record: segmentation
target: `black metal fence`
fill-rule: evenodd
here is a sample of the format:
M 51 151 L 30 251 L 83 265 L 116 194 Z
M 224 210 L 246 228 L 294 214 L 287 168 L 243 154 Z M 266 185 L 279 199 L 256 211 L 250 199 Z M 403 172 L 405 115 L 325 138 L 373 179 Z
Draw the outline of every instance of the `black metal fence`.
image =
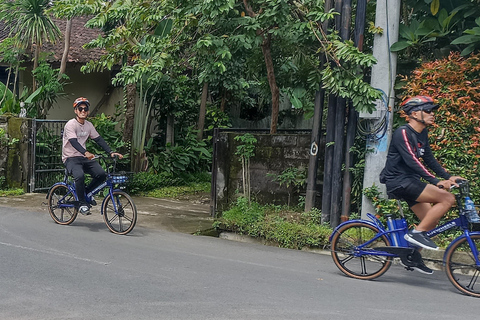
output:
M 49 189 L 51 185 L 63 179 L 64 175 L 64 166 L 61 159 L 62 149 L 62 133 L 66 120 L 43 120 L 35 119 L 32 124 L 32 160 L 31 162 L 33 171 L 31 175 L 29 186 L 31 192 L 45 191 Z

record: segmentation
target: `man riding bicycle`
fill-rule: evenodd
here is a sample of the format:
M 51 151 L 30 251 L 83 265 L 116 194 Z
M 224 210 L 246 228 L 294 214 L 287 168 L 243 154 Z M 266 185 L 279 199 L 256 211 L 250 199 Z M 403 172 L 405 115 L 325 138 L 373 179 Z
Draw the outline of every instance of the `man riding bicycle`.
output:
M 438 250 L 437 245 L 427 236 L 426 231 L 434 228 L 442 217 L 455 203 L 455 196 L 448 191 L 452 185 L 457 185 L 455 181 L 462 178 L 458 176 L 451 176 L 438 162 L 434 157 L 429 145 L 427 127 L 433 124 L 435 119 L 433 112 L 439 107 L 430 96 L 415 96 L 404 101 L 401 105 L 407 117 L 407 124 L 400 127 L 394 132 L 389 149 L 385 166 L 380 175 L 380 181 L 386 184 L 388 196 L 405 201 L 420 220 L 419 224 L 405 235 L 405 239 L 411 243 L 427 249 Z M 419 270 L 427 273 L 434 272 L 422 264 Z M 432 172 L 444 180 L 439 180 Z
M 79 209 L 80 213 L 86 215 L 90 214 L 90 208 L 86 200 L 86 195 L 100 185 L 106 178 L 107 174 L 97 161 L 91 160 L 96 156 L 86 150 L 86 141 L 90 138 L 94 140 L 104 151 L 113 157 L 117 155 L 120 159 L 124 156 L 112 151 L 106 142 L 98 133 L 92 123 L 87 120 L 90 104 L 86 98 L 80 97 L 74 101 L 73 106 L 76 117 L 68 121 L 64 128 L 63 135 L 62 160 L 66 168 L 68 173 L 73 175 L 79 202 Z M 92 179 L 91 183 L 85 188 L 85 173 L 91 174 Z M 91 203 L 96 204 L 93 200 Z

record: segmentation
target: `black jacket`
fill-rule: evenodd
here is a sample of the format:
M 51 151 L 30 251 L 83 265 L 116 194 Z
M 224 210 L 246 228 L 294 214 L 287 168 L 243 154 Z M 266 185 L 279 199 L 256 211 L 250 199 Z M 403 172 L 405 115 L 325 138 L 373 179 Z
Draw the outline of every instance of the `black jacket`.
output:
M 419 133 L 414 130 L 411 126 L 407 124 L 398 128 L 393 134 L 387 157 L 386 164 L 380 175 L 380 182 L 385 183 L 388 190 L 393 190 L 399 187 L 407 187 L 412 179 L 418 180 L 422 178 L 432 184 L 436 185 L 440 180 L 426 168 L 427 167 L 438 176 L 444 179 L 449 179 L 451 175 L 440 165 L 434 157 L 430 148 L 428 138 L 428 130 L 426 129 Z

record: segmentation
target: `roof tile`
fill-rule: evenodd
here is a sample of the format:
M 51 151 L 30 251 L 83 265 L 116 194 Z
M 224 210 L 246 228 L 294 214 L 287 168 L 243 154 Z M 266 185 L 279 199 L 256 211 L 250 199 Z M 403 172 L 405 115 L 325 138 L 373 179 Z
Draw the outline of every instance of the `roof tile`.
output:
M 98 37 L 101 33 L 101 31 L 97 29 L 86 28 L 85 23 L 92 17 L 75 17 L 72 21 L 72 31 L 70 41 L 70 47 L 69 51 L 68 62 L 85 63 L 91 60 L 97 60 L 106 52 L 101 49 L 84 49 L 83 45 Z M 56 19 L 54 18 L 53 20 L 59 28 L 62 33 L 62 37 L 54 44 L 48 43 L 43 45 L 42 51 L 47 52 L 53 52 L 53 59 L 48 59 L 52 61 L 60 61 L 62 57 L 64 48 L 64 36 L 66 25 L 66 20 Z M 1 41 L 8 37 L 9 32 L 8 28 L 4 23 L 0 21 L 0 41 Z

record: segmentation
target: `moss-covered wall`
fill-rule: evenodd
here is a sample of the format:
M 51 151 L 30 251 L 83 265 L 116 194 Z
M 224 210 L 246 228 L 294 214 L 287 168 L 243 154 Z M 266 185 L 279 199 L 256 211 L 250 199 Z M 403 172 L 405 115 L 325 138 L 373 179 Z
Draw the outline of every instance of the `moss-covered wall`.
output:
M 31 119 L 11 117 L 12 116 L 0 116 L 0 125 L 7 133 L 10 144 L 0 146 L 0 175 L 5 177 L 7 186 L 13 188 L 22 188 L 27 191 L 28 187 L 29 172 L 30 148 Z
M 279 175 L 285 170 L 292 167 L 308 167 L 311 134 L 254 134 L 257 140 L 255 151 L 255 156 L 250 159 L 251 185 L 251 195 L 255 201 L 265 204 L 287 204 L 290 191 L 291 204 L 298 203 L 299 196 L 304 195 L 304 190 L 293 193 L 284 186 L 280 186 L 272 177 L 267 176 L 267 174 Z M 244 133 L 221 132 L 217 144 L 216 192 L 216 212 L 220 213 L 228 208 L 242 192 L 242 164 L 239 157 L 235 153 L 240 142 L 235 140 L 235 137 Z M 323 172 L 323 154 L 319 160 L 319 173 Z M 325 149 L 320 145 L 320 150 Z M 318 181 L 318 186 L 322 183 Z

